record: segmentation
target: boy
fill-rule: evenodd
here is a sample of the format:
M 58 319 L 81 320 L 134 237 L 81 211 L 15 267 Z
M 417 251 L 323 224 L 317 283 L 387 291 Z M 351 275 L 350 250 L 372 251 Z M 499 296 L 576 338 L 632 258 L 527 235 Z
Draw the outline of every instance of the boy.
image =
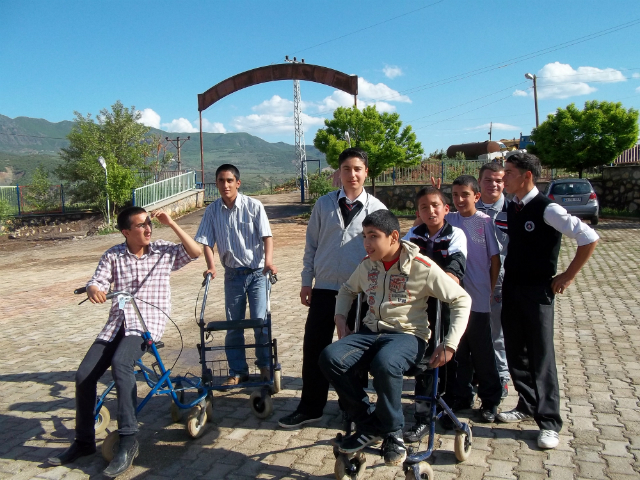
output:
M 318 359 L 323 349 L 332 342 L 335 326 L 333 319 L 338 289 L 349 277 L 365 254 L 361 239 L 362 221 L 369 213 L 386 208 L 382 203 L 365 191 L 363 186 L 368 172 L 368 156 L 364 150 L 357 148 L 348 148 L 341 153 L 338 159 L 342 188 L 321 197 L 316 201 L 307 227 L 300 296 L 302 304 L 309 308 L 303 343 L 302 388 L 300 403 L 294 412 L 281 418 L 278 423 L 282 428 L 294 428 L 321 420 L 328 396 L 329 383 L 319 370 Z M 355 320 L 355 304 L 350 315 L 350 320 Z
M 501 399 L 501 386 L 495 362 L 490 323 L 491 297 L 500 269 L 500 250 L 491 218 L 475 209 L 475 205 L 480 196 L 478 183 L 473 176 L 463 175 L 454 180 L 452 186 L 453 200 L 458 212 L 447 214 L 445 218 L 450 224 L 461 228 L 466 235 L 468 252 L 464 283 L 464 287 L 472 299 L 471 313 L 467 329 L 462 337 L 456 356 L 457 365 L 456 380 L 456 397 L 452 406 L 453 411 L 472 407 L 474 397 L 472 383 L 474 370 L 478 381 L 478 395 L 482 402 L 480 413 L 483 420 L 489 423 L 494 422 Z M 452 425 L 448 417 L 443 417 L 443 425 L 451 429 Z
M 431 334 L 426 313 L 428 298 L 433 297 L 450 304 L 451 322 L 449 331 L 441 344 L 436 347 L 428 363 L 434 368 L 443 365 L 452 358 L 467 322 L 471 303 L 468 294 L 454 281 L 429 259 L 419 253 L 419 248 L 411 243 L 399 240 L 399 221 L 390 211 L 380 210 L 369 215 L 363 220 L 364 247 L 368 255 L 360 264 L 340 290 L 336 303 L 335 322 L 340 340 L 324 349 L 319 361 L 321 370 L 334 387 L 344 408 L 356 425 L 355 432 L 342 441 L 339 448 L 342 452 L 353 453 L 383 438 L 382 451 L 386 465 L 400 465 L 406 459 L 406 448 L 402 439 L 404 419 L 401 398 L 404 373 L 421 361 Z M 351 334 L 346 317 L 354 299 L 360 292 L 366 292 L 369 308 L 359 332 Z M 371 373 L 378 400 L 376 405 L 372 404 L 357 376 L 363 369 Z
M 507 358 L 514 386 L 520 397 L 516 409 L 498 414 L 498 421 L 513 423 L 533 417 L 540 429 L 537 444 L 542 449 L 555 448 L 558 444 L 562 421 L 559 410 L 559 392 L 553 339 L 554 319 L 554 296 L 564 292 L 593 253 L 599 238 L 595 231 L 539 192 L 535 185 L 541 169 L 539 158 L 527 153 L 519 152 L 508 157 L 505 166 L 504 185 L 507 192 L 515 195 L 508 209 L 509 251 L 505 261 L 502 320 Z M 558 257 L 563 233 L 577 241 L 577 252 L 566 271 L 556 275 Z
M 245 319 L 247 299 L 252 319 L 264 319 L 266 315 L 267 273 L 277 274 L 277 269 L 273 262 L 273 241 L 268 218 L 261 202 L 238 192 L 241 183 L 239 170 L 231 164 L 222 164 L 216 171 L 216 184 L 221 197 L 208 206 L 199 227 L 195 240 L 203 244 L 207 268 L 203 275 L 211 274 L 216 277 L 213 248 L 216 244 L 220 259 L 224 269 L 225 309 L 227 322 Z M 233 386 L 249 380 L 249 371 L 244 348 L 244 329 L 234 329 L 226 331 L 225 344 L 230 376 L 221 384 L 225 386 Z M 256 364 L 259 368 L 261 379 L 270 379 L 269 356 L 269 348 L 256 346 Z M 255 345 L 263 345 L 267 343 L 267 336 L 261 328 L 254 328 Z
M 133 365 L 145 352 L 141 334 L 142 328 L 131 304 L 126 304 L 123 310 L 119 308 L 118 301 L 113 298 L 108 321 L 82 361 L 76 374 L 76 417 L 75 440 L 67 450 L 55 457 L 49 458 L 48 462 L 56 466 L 68 464 L 96 451 L 94 410 L 97 396 L 97 383 L 110 365 L 115 383 L 118 401 L 118 428 L 120 439 L 119 450 L 103 473 L 108 477 L 116 477 L 128 469 L 138 454 L 139 446 L 135 436 L 138 430 L 136 414 L 136 383 Z M 113 247 L 104 253 L 92 278 L 87 284 L 87 296 L 92 303 L 104 303 L 111 284 L 115 291 L 125 291 L 133 294 L 142 301 L 137 305 L 155 342 L 161 339 L 167 319 L 163 311 L 169 314 L 171 308 L 170 273 L 181 268 L 198 257 L 201 252 L 199 245 L 192 239 L 165 213 L 160 211 L 151 214 L 163 224 L 171 227 L 182 243 L 176 244 L 162 240 L 151 242 L 152 226 L 151 219 L 142 207 L 127 207 L 118 215 L 117 226 L 125 238 L 125 243 Z
M 508 383 L 510 378 L 504 345 L 504 339 L 501 322 L 502 300 L 502 286 L 504 275 L 504 260 L 506 256 L 508 243 L 507 224 L 507 209 L 510 202 L 503 196 L 504 182 L 503 184 L 504 168 L 500 163 L 494 162 L 485 164 L 480 168 L 479 178 L 481 197 L 476 203 L 477 210 L 490 216 L 494 223 L 497 239 L 501 249 L 500 257 L 502 266 L 491 299 L 491 331 L 496 363 L 502 386 L 502 399 L 508 395 Z
M 403 239 L 417 245 L 420 249 L 420 253 L 430 258 L 448 275 L 460 285 L 466 266 L 467 242 L 465 234 L 461 229 L 452 226 L 444 219 L 449 210 L 447 199 L 441 191 L 432 187 L 423 187 L 416 195 L 417 214 L 423 223 L 410 229 Z M 416 401 L 415 408 L 415 415 L 416 422 L 405 434 L 405 439 L 410 442 L 418 442 L 429 432 L 428 405 L 421 401 Z M 447 363 L 445 377 L 446 391 L 450 392 L 449 397 L 454 397 L 453 390 L 455 379 L 455 361 Z M 424 396 L 428 395 L 428 387 L 427 382 L 430 376 L 421 373 L 415 376 L 415 394 Z M 448 304 L 441 304 L 441 320 L 444 333 L 448 332 L 450 322 Z M 437 302 L 435 298 L 430 298 L 428 302 L 428 317 L 431 325 L 435 323 Z

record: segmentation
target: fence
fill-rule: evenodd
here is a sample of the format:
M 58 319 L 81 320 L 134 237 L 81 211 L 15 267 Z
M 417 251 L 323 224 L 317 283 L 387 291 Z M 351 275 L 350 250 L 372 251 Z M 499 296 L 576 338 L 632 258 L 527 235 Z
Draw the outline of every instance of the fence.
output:
M 196 176 L 194 172 L 189 172 L 141 187 L 133 190 L 132 201 L 134 206 L 145 207 L 173 197 L 185 192 L 196 188 Z
M 210 203 L 214 201 L 220 197 L 217 187 L 216 183 L 197 183 L 198 188 L 204 189 L 204 203 Z
M 24 215 L 35 215 L 54 214 L 59 213 L 63 214 L 84 211 L 97 210 L 97 205 L 85 202 L 77 202 L 71 197 L 65 196 L 65 190 L 63 185 L 51 185 L 46 192 L 41 189 L 30 185 L 24 185 L 22 186 L 4 186 L 0 187 L 0 199 L 5 203 L 8 210 L 6 214 L 15 216 Z
M 619 156 L 618 156 L 614 162 L 614 164 L 623 164 L 636 163 L 640 163 L 640 143 L 631 148 L 626 150 Z

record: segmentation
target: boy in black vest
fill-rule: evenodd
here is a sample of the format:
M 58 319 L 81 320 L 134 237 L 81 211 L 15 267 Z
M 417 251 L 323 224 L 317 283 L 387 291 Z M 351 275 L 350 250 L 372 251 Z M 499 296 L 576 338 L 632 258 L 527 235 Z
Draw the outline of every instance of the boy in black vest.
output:
M 502 321 L 508 365 L 519 400 L 516 409 L 498 414 L 497 419 L 503 422 L 512 423 L 533 417 L 539 427 L 538 446 L 544 449 L 555 448 L 559 442 L 558 432 L 563 428 L 559 410 L 559 392 L 553 339 L 554 317 L 554 296 L 565 291 L 592 254 L 599 238 L 595 231 L 539 192 L 535 185 L 541 171 L 539 158 L 525 152 L 517 152 L 506 159 L 504 180 L 505 192 L 515 195 L 507 210 L 509 249 L 505 262 Z M 577 241 L 578 247 L 574 258 L 565 272 L 556 275 L 558 257 L 563 233 Z
M 417 245 L 420 249 L 420 253 L 430 258 L 448 275 L 457 283 L 461 283 L 466 268 L 467 240 L 464 232 L 460 229 L 451 225 L 444 219 L 449 210 L 447 199 L 441 191 L 433 187 L 423 187 L 416 195 L 416 202 L 417 214 L 423 223 L 410 229 L 403 239 Z M 418 442 L 429 433 L 429 407 L 426 402 L 416 401 L 414 418 L 416 422 L 404 435 L 406 442 Z M 453 388 L 455 381 L 455 360 L 447 363 L 444 367 L 446 371 L 442 385 L 446 384 L 444 390 L 450 392 L 447 397 L 453 397 Z M 427 396 L 430 388 L 428 382 L 432 376 L 421 373 L 415 376 L 415 395 Z M 428 302 L 427 313 L 431 330 L 433 330 L 437 313 L 437 299 L 431 297 Z M 441 304 L 441 311 L 442 330 L 445 336 L 448 332 L 450 321 L 450 312 L 448 304 Z

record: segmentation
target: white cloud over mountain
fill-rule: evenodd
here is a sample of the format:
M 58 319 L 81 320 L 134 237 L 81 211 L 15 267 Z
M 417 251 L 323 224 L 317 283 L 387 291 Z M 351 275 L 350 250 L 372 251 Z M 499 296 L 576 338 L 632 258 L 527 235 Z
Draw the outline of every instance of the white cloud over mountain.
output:
M 141 116 L 138 122 L 144 125 L 157 129 L 161 129 L 167 132 L 190 133 L 194 133 L 199 132 L 198 121 L 197 119 L 192 122 L 185 118 L 174 119 L 170 122 L 161 123 L 161 116 L 152 109 L 146 108 L 140 112 Z M 219 122 L 211 122 L 203 118 L 203 131 L 209 133 L 228 133 L 223 124 Z
M 618 70 L 611 68 L 602 69 L 595 67 L 584 66 L 574 69 L 571 65 L 556 62 L 547 64 L 537 72 L 537 91 L 539 99 L 561 99 L 593 93 L 598 89 L 589 83 L 614 83 L 626 81 L 626 77 Z M 533 91 L 515 90 L 514 96 L 533 96 Z

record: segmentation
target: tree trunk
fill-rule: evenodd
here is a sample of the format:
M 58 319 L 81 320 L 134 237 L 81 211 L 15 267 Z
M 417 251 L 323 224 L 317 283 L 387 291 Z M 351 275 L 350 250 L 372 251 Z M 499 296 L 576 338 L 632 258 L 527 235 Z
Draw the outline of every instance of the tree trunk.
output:
M 579 169 L 579 178 L 582 179 L 583 177 L 583 169 L 581 166 Z
M 376 178 L 372 176 L 371 178 L 372 184 L 372 194 L 375 198 L 376 194 L 375 179 Z

